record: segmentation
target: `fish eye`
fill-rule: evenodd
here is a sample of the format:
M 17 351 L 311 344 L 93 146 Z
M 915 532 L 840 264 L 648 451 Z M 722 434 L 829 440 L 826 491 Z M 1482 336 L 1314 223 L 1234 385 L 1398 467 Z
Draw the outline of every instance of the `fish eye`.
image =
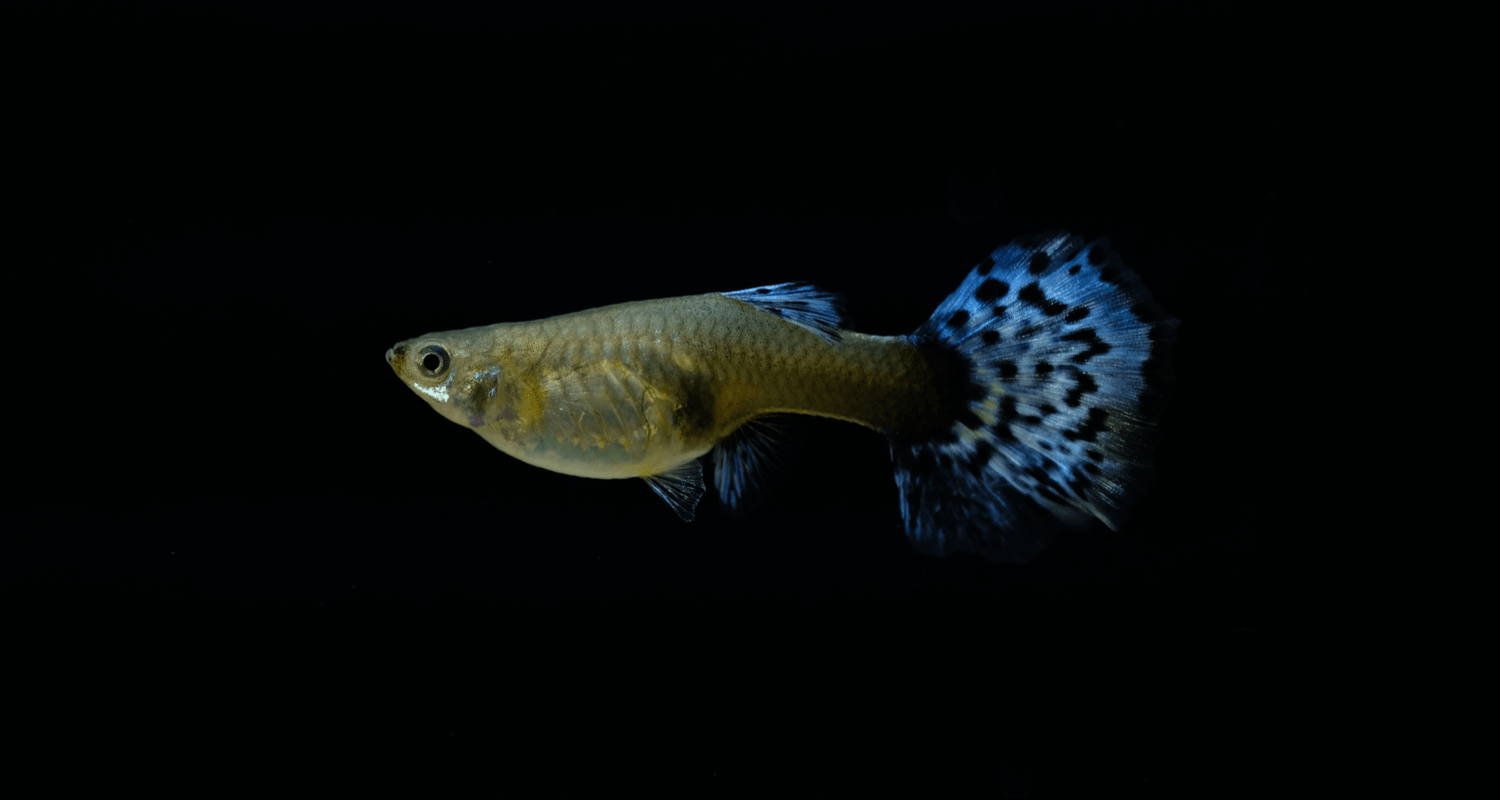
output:
M 447 372 L 450 364 L 450 356 L 444 348 L 438 345 L 430 345 L 421 349 L 417 355 L 417 363 L 419 371 L 426 377 L 433 378 L 440 377 Z

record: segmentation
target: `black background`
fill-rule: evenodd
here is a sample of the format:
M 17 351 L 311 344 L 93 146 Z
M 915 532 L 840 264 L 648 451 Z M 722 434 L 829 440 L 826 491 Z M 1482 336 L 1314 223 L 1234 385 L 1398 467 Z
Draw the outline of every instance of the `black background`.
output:
M 1266 382 L 1295 376 L 1280 340 L 1316 266 L 1301 245 L 1319 205 L 1317 102 L 1325 73 L 1311 68 L 1313 23 L 1258 4 L 1002 3 L 980 12 L 925 4 L 921 9 L 476 9 L 460 3 L 155 3 L 14 5 L 5 34 L 18 58 L 9 105 L 14 192 L 22 198 L 9 294 L 16 464 L 0 577 L 17 688 L 43 711 L 10 718 L 44 756 L 128 755 L 116 766 L 153 778 L 162 764 L 232 764 L 214 779 L 230 786 L 276 764 L 309 763 L 342 790 L 379 786 L 392 768 L 435 756 L 430 793 L 477 786 L 509 796 L 613 796 L 629 791 L 702 796 L 1098 797 L 1100 791 L 1225 792 L 1267 781 L 1300 758 L 1287 703 L 1308 538 L 1294 464 L 1271 470 L 1290 410 L 1267 400 Z M 389 373 L 385 348 L 424 332 L 550 315 L 613 302 L 807 280 L 844 294 L 856 329 L 888 335 L 912 331 L 983 255 L 1019 234 L 1056 229 L 1110 240 L 1181 327 L 1155 485 L 1119 534 L 1097 529 L 1062 539 L 1028 566 L 918 556 L 904 541 L 885 441 L 858 427 L 813 420 L 800 427 L 795 461 L 762 509 L 732 520 L 709 497 L 685 525 L 639 481 L 586 481 L 524 466 L 437 415 Z

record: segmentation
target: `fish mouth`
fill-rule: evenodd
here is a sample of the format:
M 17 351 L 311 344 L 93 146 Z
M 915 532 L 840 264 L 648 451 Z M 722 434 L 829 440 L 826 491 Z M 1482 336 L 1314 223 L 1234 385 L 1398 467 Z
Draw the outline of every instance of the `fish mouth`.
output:
M 385 360 L 389 363 L 393 360 L 394 356 L 394 348 L 389 348 L 385 356 Z

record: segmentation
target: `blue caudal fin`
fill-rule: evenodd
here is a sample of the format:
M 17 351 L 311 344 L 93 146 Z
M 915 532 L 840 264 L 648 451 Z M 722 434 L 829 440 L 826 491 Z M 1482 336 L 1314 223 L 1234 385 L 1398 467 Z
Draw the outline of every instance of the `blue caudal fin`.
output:
M 911 338 L 950 374 L 955 423 L 938 436 L 891 438 L 902 515 L 913 547 L 933 556 L 972 551 L 995 561 L 1027 562 L 1045 547 L 1058 527 L 1079 527 L 1095 517 L 1114 530 L 1122 525 L 1126 509 L 1150 483 L 1157 420 L 1172 378 L 1168 357 L 1179 324 L 1152 301 L 1150 294 L 1104 239 L 1085 245 L 1080 237 L 1056 232 L 1021 238 L 1000 248 L 976 268 Z

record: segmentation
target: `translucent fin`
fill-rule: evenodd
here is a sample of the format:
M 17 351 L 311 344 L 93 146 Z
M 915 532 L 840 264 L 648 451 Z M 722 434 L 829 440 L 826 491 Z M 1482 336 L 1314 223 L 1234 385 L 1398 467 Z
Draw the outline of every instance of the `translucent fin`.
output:
M 780 463 L 779 441 L 772 436 L 772 432 L 778 431 L 780 426 L 765 419 L 758 419 L 745 424 L 717 444 L 714 449 L 714 473 L 716 490 L 723 506 L 732 513 L 744 510 L 764 494 L 768 469 Z
M 993 560 L 1026 562 L 1043 548 L 1058 527 L 1075 527 L 1095 517 L 1114 530 L 1124 522 L 1125 510 L 1150 483 L 1157 420 L 1172 378 L 1168 359 L 1179 322 L 1164 313 L 1104 239 L 1088 245 L 1064 232 L 1019 238 L 979 265 L 911 338 L 950 376 L 955 425 L 938 436 L 892 438 L 892 452 L 908 535 L 917 550 L 937 555 L 973 551 Z
M 705 490 L 701 464 L 695 459 L 668 472 L 643 477 L 650 487 L 672 507 L 684 521 L 692 522 L 695 517 L 695 509 Z
M 840 327 L 844 321 L 844 300 L 842 295 L 824 290 L 807 282 L 791 282 L 723 293 L 724 295 L 781 317 L 810 330 L 831 343 L 841 340 Z

